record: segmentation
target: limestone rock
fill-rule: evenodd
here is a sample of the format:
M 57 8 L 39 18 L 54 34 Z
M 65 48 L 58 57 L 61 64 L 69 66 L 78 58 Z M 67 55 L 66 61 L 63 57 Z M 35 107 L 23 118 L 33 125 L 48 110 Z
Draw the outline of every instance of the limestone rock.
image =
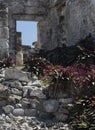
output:
M 16 109 L 13 110 L 13 115 L 18 116 L 24 116 L 24 110 L 20 108 Z
M 67 39 L 68 45 L 73 45 L 80 41 L 80 40 L 85 38 L 90 34 L 92 34 L 93 38 L 95 38 L 95 28 L 94 30 L 95 22 L 95 1 L 93 0 L 67 0 L 66 9 L 66 23 L 67 35 Z
M 30 106 L 30 102 L 27 98 L 23 98 L 21 102 L 23 108 L 29 108 Z
M 22 96 L 22 91 L 19 90 L 15 88 L 12 88 L 11 91 L 11 93 L 15 95 Z
M 33 80 L 35 81 L 31 81 L 27 84 L 30 86 L 34 86 L 41 87 L 41 81 L 39 80 Z
M 11 80 L 16 80 L 28 82 L 30 77 L 30 73 L 21 71 L 17 69 L 6 69 L 5 72 L 5 79 L 8 80 L 13 79 Z
M 14 108 L 14 107 L 10 105 L 6 105 L 8 106 L 3 107 L 4 112 L 7 114 L 9 114 L 13 112 Z
M 14 106 L 16 106 L 16 108 L 22 108 L 22 104 L 18 103 Z
M 12 80 L 14 81 L 4 81 L 3 84 L 11 88 L 15 88 L 21 90 L 23 89 L 21 88 L 23 88 L 21 83 L 17 80 Z
M 36 116 L 36 112 L 37 114 L 36 109 L 25 109 L 25 115 L 28 116 Z
M 58 101 L 51 99 L 50 100 L 44 101 L 43 106 L 45 110 L 45 111 L 50 113 L 51 112 L 56 112 L 58 109 L 59 104 Z
M 42 90 L 38 89 L 34 90 L 29 90 L 29 93 L 30 97 L 37 97 L 41 99 L 46 99 L 46 97 L 43 93 Z
M 13 104 L 18 103 L 19 103 L 22 97 L 20 96 L 11 94 L 9 97 L 8 101 L 11 103 L 15 103 Z
M 39 100 L 36 99 L 32 99 L 30 100 L 31 108 L 38 109 L 39 105 L 41 105 Z
M 18 51 L 16 55 L 16 65 L 19 65 L 17 66 L 22 65 L 23 65 L 23 53 L 20 51 Z

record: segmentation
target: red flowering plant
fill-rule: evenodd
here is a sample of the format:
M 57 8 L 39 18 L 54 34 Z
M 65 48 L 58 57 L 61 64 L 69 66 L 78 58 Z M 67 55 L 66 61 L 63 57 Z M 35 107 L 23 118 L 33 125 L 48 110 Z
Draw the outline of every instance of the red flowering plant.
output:
M 51 65 L 47 66 L 47 67 L 44 71 L 45 75 L 45 79 L 49 79 L 51 80 L 50 89 L 51 87 L 54 89 L 51 89 L 56 91 L 54 92 L 58 92 L 59 87 L 62 91 L 63 88 L 63 90 L 70 89 L 70 87 L 72 87 L 71 90 L 73 91 L 73 95 L 76 95 L 76 97 L 79 97 L 83 95 L 82 93 L 86 93 L 90 95 L 93 93 L 94 93 L 95 85 L 95 65 L 90 65 L 88 66 L 84 64 L 79 63 L 81 64 L 74 64 L 71 66 L 69 66 L 65 68 L 61 66 L 57 66 Z
M 0 68 L 3 68 L 12 66 L 14 63 L 14 62 L 12 58 L 13 57 L 8 56 L 10 57 L 5 58 L 0 61 Z
M 70 87 L 71 83 L 73 83 L 72 78 L 72 76 L 70 72 L 68 71 L 67 70 L 67 69 L 61 66 L 55 65 L 57 66 L 51 65 L 49 65 L 45 70 L 44 74 L 45 73 L 44 79 L 50 80 L 50 83 L 48 87 L 48 90 L 52 92 L 52 93 L 53 94 L 49 95 L 49 91 L 47 94 L 49 98 L 50 97 L 52 96 L 53 98 L 57 97 L 58 93 L 60 96 L 60 92 L 63 93 L 68 93 L 70 89 L 69 90 L 69 85 Z

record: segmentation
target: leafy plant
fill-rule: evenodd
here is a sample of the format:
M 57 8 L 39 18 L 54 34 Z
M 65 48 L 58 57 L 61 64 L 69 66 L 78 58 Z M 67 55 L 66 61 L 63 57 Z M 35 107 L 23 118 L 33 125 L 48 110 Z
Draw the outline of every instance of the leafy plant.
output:
M 48 90 L 44 91 L 44 92 L 47 96 L 48 97 L 57 98 L 62 95 L 61 93 L 63 93 L 63 94 L 66 93 L 71 94 L 71 91 L 70 91 L 74 86 L 72 79 L 72 77 L 71 73 L 68 72 L 67 69 L 61 66 L 58 66 L 50 65 L 46 68 L 48 69 L 45 69 L 45 74 L 44 78 L 47 79 L 49 79 L 51 81 L 48 87 Z M 72 88 L 69 87 L 73 86 L 72 87 Z
M 49 64 L 49 62 L 45 61 L 47 60 L 40 57 L 34 56 L 31 57 L 27 58 L 27 60 L 25 62 L 25 67 L 27 70 L 28 71 L 32 73 L 30 74 L 34 74 L 38 76 L 39 77 L 44 76 L 44 69 L 46 69 L 46 68 Z
M 85 130 L 83 129 L 90 130 L 94 130 L 95 128 L 95 96 L 87 97 L 89 96 L 84 96 L 84 98 L 82 98 L 76 101 L 74 106 L 71 112 L 70 119 L 70 123 L 71 129 L 76 130 Z

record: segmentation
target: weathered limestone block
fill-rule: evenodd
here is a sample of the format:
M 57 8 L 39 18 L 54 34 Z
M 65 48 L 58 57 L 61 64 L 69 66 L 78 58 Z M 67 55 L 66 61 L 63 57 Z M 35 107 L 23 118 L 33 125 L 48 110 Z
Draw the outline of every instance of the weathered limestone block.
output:
M 67 42 L 66 39 L 67 41 L 66 36 L 66 22 L 65 18 L 66 4 L 66 0 L 57 0 L 55 4 L 55 6 L 57 10 L 59 18 L 59 37 L 58 35 L 59 39 L 59 45 L 61 48 L 64 43 L 66 45 Z
M 31 74 L 27 72 L 24 72 L 20 70 L 16 69 L 6 69 L 5 72 L 5 79 L 9 80 L 10 79 L 22 81 L 28 82 L 31 76 Z
M 11 88 L 15 88 L 21 90 L 23 89 L 23 87 L 20 81 L 16 80 L 14 81 L 4 81 L 3 85 L 4 84 L 6 86 L 10 87 Z
M 0 39 L 0 59 L 1 59 L 8 56 L 9 52 L 9 49 L 8 40 L 4 39 Z
M 52 113 L 50 112 L 56 112 L 58 109 L 59 104 L 58 101 L 54 100 L 55 99 L 52 99 L 44 101 L 43 106 L 46 112 Z
M 8 27 L 2 26 L 0 28 L 0 39 L 3 39 L 1 40 L 5 39 L 6 40 L 7 39 L 8 41 L 9 35 L 9 31 Z
M 3 109 L 6 114 L 9 114 L 13 112 L 14 108 L 13 106 L 9 105 L 5 106 L 4 105 Z
M 16 55 L 16 65 L 19 65 L 17 66 L 22 65 L 23 65 L 23 55 L 22 51 L 18 51 Z
M 34 15 L 39 13 L 39 15 L 43 14 L 47 13 L 46 12 L 45 8 L 33 7 L 26 7 L 25 9 L 25 13 Z
M 24 116 L 24 109 L 20 108 L 16 109 L 13 110 L 13 115 L 18 116 Z
M 6 4 L 2 2 L 0 2 L 0 59 L 1 59 L 8 56 L 8 51 L 9 47 L 8 44 L 9 36 L 8 21 L 8 8 Z
M 8 26 L 8 20 L 7 22 L 5 18 L 3 21 L 0 19 L 0 28 L 6 26 Z
M 90 34 L 92 34 L 93 38 L 95 38 L 95 0 L 67 0 L 66 9 L 66 23 L 67 35 L 67 39 L 68 45 L 73 45 L 78 42 L 81 40 L 79 39 L 83 39 Z

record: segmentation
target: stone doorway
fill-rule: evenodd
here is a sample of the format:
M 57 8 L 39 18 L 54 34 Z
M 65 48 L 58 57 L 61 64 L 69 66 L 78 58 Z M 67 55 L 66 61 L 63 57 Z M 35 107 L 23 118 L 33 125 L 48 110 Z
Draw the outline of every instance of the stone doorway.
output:
M 16 21 L 16 64 L 19 65 L 23 64 L 23 60 L 24 62 L 26 58 L 34 54 L 35 53 L 35 49 L 33 43 L 36 43 L 34 42 L 38 41 L 38 28 L 37 26 L 38 22 L 32 21 Z

